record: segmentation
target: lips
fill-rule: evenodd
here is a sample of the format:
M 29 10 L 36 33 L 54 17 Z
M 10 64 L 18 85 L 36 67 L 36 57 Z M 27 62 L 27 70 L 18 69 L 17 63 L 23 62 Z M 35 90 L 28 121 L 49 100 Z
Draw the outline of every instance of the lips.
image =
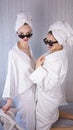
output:
M 26 41 L 27 43 L 28 39 L 23 39 L 25 43 Z
M 50 49 L 52 47 L 48 45 L 46 46 Z

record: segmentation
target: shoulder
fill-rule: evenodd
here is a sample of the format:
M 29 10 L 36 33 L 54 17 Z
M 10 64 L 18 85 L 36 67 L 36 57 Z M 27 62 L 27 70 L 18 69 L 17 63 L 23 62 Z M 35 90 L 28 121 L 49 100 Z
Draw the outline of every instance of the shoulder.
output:
M 16 46 L 12 46 L 14 47 L 10 49 L 8 55 L 8 59 L 15 59 L 17 55 L 17 50 Z
M 47 56 L 46 55 L 46 60 L 50 60 L 48 61 L 53 62 L 58 61 L 56 62 L 63 60 L 64 58 L 65 60 L 67 56 L 66 51 L 66 49 L 65 48 L 59 51 L 54 52 L 52 53 Z
M 9 50 L 9 56 L 13 56 L 16 55 L 17 51 L 17 49 L 16 44 L 15 46 L 12 46 L 14 47 Z

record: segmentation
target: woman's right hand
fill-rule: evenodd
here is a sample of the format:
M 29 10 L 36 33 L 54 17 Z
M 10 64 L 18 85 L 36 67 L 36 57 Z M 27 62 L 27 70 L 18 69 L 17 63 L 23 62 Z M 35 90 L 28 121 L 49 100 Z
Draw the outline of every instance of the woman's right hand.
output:
M 6 113 L 10 108 L 12 103 L 12 99 L 10 97 L 7 101 L 7 102 L 2 108 L 2 110 Z
M 36 62 L 36 68 L 37 68 L 42 65 L 43 65 L 45 58 L 43 55 L 39 57 Z

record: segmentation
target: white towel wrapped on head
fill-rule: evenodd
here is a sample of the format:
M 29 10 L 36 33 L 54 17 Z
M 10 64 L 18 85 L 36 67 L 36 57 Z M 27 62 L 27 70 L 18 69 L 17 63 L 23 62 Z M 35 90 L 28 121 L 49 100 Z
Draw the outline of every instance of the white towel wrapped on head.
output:
M 67 45 L 68 44 L 73 45 L 73 30 L 70 25 L 66 22 L 62 21 L 58 21 L 56 22 L 50 26 L 48 32 L 51 31 L 52 31 L 53 34 L 56 39 L 59 43 L 59 44 L 63 45 Z
M 31 16 L 27 13 L 26 12 L 22 12 L 18 14 L 17 15 L 16 23 L 15 28 L 16 33 L 20 27 L 22 27 L 26 22 L 32 29 L 32 20 Z

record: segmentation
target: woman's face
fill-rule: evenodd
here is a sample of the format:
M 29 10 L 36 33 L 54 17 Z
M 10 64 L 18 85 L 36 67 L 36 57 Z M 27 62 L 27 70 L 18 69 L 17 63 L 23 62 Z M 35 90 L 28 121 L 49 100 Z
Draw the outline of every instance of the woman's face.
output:
M 24 25 L 18 30 L 17 34 L 19 38 L 19 41 L 24 43 L 28 43 L 29 40 L 32 35 L 32 31 L 30 26 L 28 25 Z
M 52 52 L 57 51 L 63 49 L 63 46 L 58 43 L 58 42 L 52 34 L 48 33 L 47 36 L 47 41 L 52 43 L 53 42 L 52 46 L 51 47 L 48 43 L 47 46 Z

